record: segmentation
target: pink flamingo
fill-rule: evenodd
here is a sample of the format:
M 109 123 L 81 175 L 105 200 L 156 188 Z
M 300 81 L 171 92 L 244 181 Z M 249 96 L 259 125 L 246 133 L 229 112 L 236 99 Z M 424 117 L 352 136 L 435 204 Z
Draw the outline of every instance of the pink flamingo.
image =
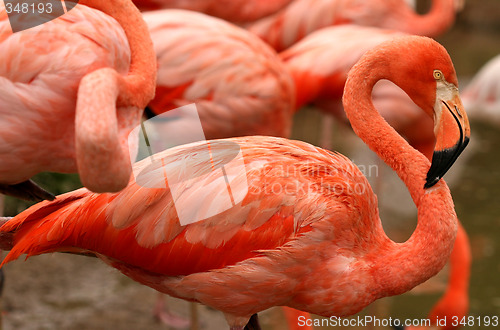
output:
M 377 28 L 351 25 L 325 28 L 310 35 L 284 52 L 280 55 L 284 60 L 291 72 L 297 87 L 297 108 L 314 100 L 323 109 L 344 122 L 345 117 L 343 109 L 339 99 L 339 95 L 343 89 L 348 71 L 367 50 L 385 41 L 405 34 L 401 32 Z M 372 100 L 375 107 L 389 124 L 404 136 L 412 146 L 419 150 L 431 161 L 435 141 L 432 124 L 432 120 L 420 110 L 404 91 L 387 81 L 380 81 L 375 87 L 372 94 Z M 468 285 L 454 285 L 454 278 L 460 278 L 461 283 L 468 280 L 468 276 L 470 264 L 470 248 L 465 231 L 460 225 L 460 233 L 450 261 L 452 272 L 448 289 L 438 306 L 444 306 L 440 310 L 442 315 L 446 309 L 451 314 L 456 311 L 455 316 L 460 317 L 466 315 L 467 309 L 463 302 L 468 296 Z M 461 299 L 449 299 L 456 296 L 466 297 Z M 459 260 L 461 255 L 464 260 Z
M 345 157 L 302 142 L 273 137 L 256 136 L 211 141 L 209 166 L 220 166 L 234 150 L 227 146 L 238 146 L 245 166 L 225 164 L 226 171 L 232 174 L 224 179 L 196 157 L 208 148 L 204 142 L 173 148 L 156 155 L 157 162 L 146 159 L 136 164 L 134 170 L 143 174 L 142 183 L 160 188 L 144 188 L 133 179 L 125 189 L 118 193 L 95 194 L 83 188 L 60 196 L 56 201 L 39 203 L 0 226 L 0 248 L 10 250 L 2 265 L 25 253 L 29 256 L 50 252 L 93 253 L 134 280 L 176 297 L 206 304 L 223 312 L 232 330 L 241 329 L 250 321 L 255 322 L 254 314 L 272 306 L 281 305 L 328 317 L 353 315 L 378 298 L 403 293 L 436 274 L 444 265 L 452 250 L 457 228 L 457 220 L 449 190 L 442 177 L 468 143 L 470 132 L 468 120 L 459 98 L 456 75 L 450 57 L 444 48 L 430 38 L 410 36 L 385 42 L 366 54 L 352 69 L 345 87 L 344 102 L 346 112 L 356 134 L 396 171 L 407 186 L 418 209 L 419 223 L 411 238 L 406 243 L 395 243 L 385 235 L 378 214 L 376 197 L 359 169 Z M 432 163 L 412 147 L 385 122 L 370 102 L 371 89 L 379 79 L 389 79 L 402 88 L 429 115 L 435 118 L 436 146 Z M 233 207 L 200 221 L 180 224 L 181 215 L 201 216 L 219 206 L 222 196 L 216 191 L 227 191 L 228 183 L 235 196 L 243 197 Z M 164 163 L 176 178 L 172 183 L 179 194 L 174 206 L 172 187 L 166 187 Z M 204 191 L 183 180 L 195 177 L 209 186 Z M 194 162 L 186 167 L 187 156 Z
M 485 64 L 464 89 L 463 94 L 464 103 L 474 116 L 480 119 L 486 120 L 490 122 L 500 123 L 500 55 L 497 55 Z
M 256 20 L 274 13 L 285 6 L 293 0 L 275 0 L 271 1 L 265 0 L 180 0 L 133 0 L 134 4 L 141 10 L 176 9 L 182 9 L 201 12 L 213 16 L 218 17 L 231 22 L 246 22 Z
M 456 0 L 433 0 L 431 10 L 426 15 L 419 15 L 403 0 L 295 0 L 289 5 L 275 14 L 261 19 L 248 25 L 248 29 L 259 36 L 277 50 L 281 51 L 291 46 L 312 32 L 331 25 L 352 24 L 378 27 L 403 31 L 412 34 L 424 35 L 432 37 L 442 34 L 455 22 Z
M 130 158 L 126 142 L 128 134 L 134 126 L 138 125 L 144 108 L 154 95 L 156 64 L 154 50 L 145 24 L 140 13 L 129 0 L 104 1 L 92 0 L 81 0 L 72 10 L 58 18 L 28 30 L 12 33 L 4 5 L 0 5 L 0 50 L 3 55 L 3 60 L 0 66 L 0 118 L 2 142 L 0 149 L 0 191 L 21 197 L 39 199 L 52 197 L 41 191 L 30 192 L 33 186 L 28 180 L 34 175 L 43 171 L 66 172 L 78 172 L 84 185 L 96 192 L 117 191 L 126 186 L 131 173 Z
M 254 35 L 225 21 L 198 13 L 180 10 L 163 10 L 144 13 L 143 17 L 148 25 L 156 53 L 158 65 L 156 96 L 147 107 L 156 115 L 172 109 L 195 102 L 206 138 L 211 139 L 250 135 L 267 135 L 289 137 L 294 109 L 295 90 L 292 78 L 275 51 Z M 166 122 L 165 131 L 178 130 L 179 125 L 189 132 L 191 117 L 182 117 L 170 122 Z

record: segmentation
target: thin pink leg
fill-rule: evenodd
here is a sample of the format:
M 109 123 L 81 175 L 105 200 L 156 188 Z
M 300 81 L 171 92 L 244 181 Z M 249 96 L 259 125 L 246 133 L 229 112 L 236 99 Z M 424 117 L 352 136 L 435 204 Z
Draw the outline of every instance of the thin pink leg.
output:
M 333 115 L 329 113 L 322 113 L 322 117 L 320 143 L 320 147 L 327 150 L 332 150 L 332 136 L 333 138 L 332 130 L 334 119 Z
M 166 305 L 165 300 L 165 295 L 159 292 L 158 297 L 153 313 L 154 317 L 158 319 L 161 322 L 169 326 L 177 329 L 181 329 L 186 328 L 191 324 L 190 320 L 179 316 L 174 314 L 170 311 Z

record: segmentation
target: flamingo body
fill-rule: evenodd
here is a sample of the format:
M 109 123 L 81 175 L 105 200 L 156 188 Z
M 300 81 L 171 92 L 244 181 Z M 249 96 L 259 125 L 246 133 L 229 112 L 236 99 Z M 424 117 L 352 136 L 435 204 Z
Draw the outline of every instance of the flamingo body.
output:
M 131 171 L 127 143 L 128 133 L 139 123 L 143 108 L 154 95 L 155 59 L 151 41 L 140 32 L 147 29 L 135 7 L 126 0 L 119 0 L 115 7 L 101 1 L 83 0 L 71 10 L 58 18 L 33 28 L 12 34 L 4 5 L 0 7 L 0 27 L 2 34 L 0 45 L 4 60 L 0 66 L 0 104 L 2 135 L 0 178 L 1 184 L 17 184 L 42 171 L 79 172 L 83 183 L 96 191 L 116 191 L 126 185 Z
M 470 109 L 472 114 L 478 118 L 491 122 L 499 123 L 500 115 L 500 55 L 497 55 L 485 64 L 473 78 L 463 91 L 463 103 Z
M 346 24 L 352 24 L 368 26 L 375 26 L 388 29 L 398 30 L 413 34 L 432 36 L 438 35 L 445 31 L 454 22 L 455 8 L 454 0 L 433 0 L 433 5 L 429 13 L 421 17 L 403 0 L 296 0 L 286 7 L 274 14 L 249 24 L 247 28 L 259 36 L 277 50 L 281 51 L 286 49 L 312 32 L 328 26 Z
M 347 77 L 349 71 L 367 51 L 384 42 L 405 35 L 405 33 L 393 30 L 353 25 L 344 25 L 324 28 L 311 34 L 280 54 L 280 56 L 291 73 L 296 85 L 296 110 L 308 103 L 313 103 L 323 111 L 333 115 L 342 122 L 347 123 L 347 119 L 342 105 L 341 98 Z M 422 152 L 430 159 L 434 148 L 435 138 L 433 132 L 432 119 L 415 104 L 404 91 L 390 82 L 384 80 L 378 82 L 373 89 L 372 98 L 374 104 L 386 121 L 408 140 L 410 144 Z
M 247 31 L 221 20 L 198 13 L 180 10 L 162 10 L 143 14 L 148 25 L 157 56 L 158 67 L 156 95 L 148 107 L 156 114 L 195 102 L 206 139 L 211 139 L 250 135 L 267 135 L 289 137 L 294 104 L 294 85 L 289 73 L 275 52 L 258 38 Z M 189 127 L 194 118 L 177 116 L 175 121 L 166 122 L 163 130 L 170 132 L 176 130 L 190 132 Z
M 280 56 L 293 76 L 297 89 L 296 109 L 309 102 L 324 99 L 341 99 L 346 79 L 349 71 L 366 52 L 383 42 L 405 34 L 399 31 L 372 27 L 367 27 L 356 25 L 343 25 L 327 27 L 312 33 L 280 54 Z M 338 106 L 342 106 L 340 101 Z
M 11 34 L 7 15 L 3 16 L 1 24 L 3 38 L 0 47 L 4 59 L 0 65 L 1 75 L 1 103 L 0 107 L 3 142 L 0 146 L 0 154 L 4 155 L 0 164 L 0 181 L 7 183 L 17 183 L 25 180 L 42 171 L 77 172 L 75 153 L 75 111 L 79 81 L 90 71 L 106 67 L 111 67 L 123 75 L 129 71 L 130 55 L 128 42 L 122 29 L 112 18 L 99 11 L 83 6 L 77 6 L 66 14 L 57 19 L 23 32 Z
M 239 205 L 207 220 L 185 226 L 179 225 L 174 205 L 169 189 L 146 189 L 133 182 L 119 194 L 94 194 L 85 189 L 59 196 L 54 203 L 40 203 L 19 217 L 20 222 L 8 222 L 12 229 L 22 224 L 24 229 L 16 235 L 14 248 L 6 261 L 11 260 L 23 253 L 31 255 L 64 250 L 91 251 L 135 280 L 176 297 L 202 302 L 230 314 L 249 315 L 266 308 L 289 303 L 286 297 L 303 286 L 303 291 L 293 308 L 318 311 L 333 307 L 336 314 L 349 315 L 359 310 L 361 305 L 346 305 L 341 302 L 346 297 L 364 297 L 360 300 L 365 303 L 375 299 L 370 290 L 353 290 L 352 285 L 353 275 L 349 269 L 352 262 L 358 263 L 351 251 L 337 255 L 345 244 L 356 246 L 361 251 L 371 245 L 379 243 L 355 234 L 362 226 L 369 225 L 369 232 L 382 230 L 378 224 L 360 221 L 348 225 L 347 214 L 352 213 L 364 219 L 376 217 L 376 200 L 365 178 L 356 166 L 340 155 L 327 152 L 305 143 L 268 137 L 230 139 L 242 147 L 246 167 L 249 192 Z M 310 276 L 311 269 L 321 269 L 325 260 L 338 276 L 336 285 L 342 287 L 342 294 L 331 293 L 313 303 L 315 290 L 306 289 L 306 282 L 313 281 Z M 263 189 L 263 181 L 270 188 L 279 184 L 297 190 L 287 196 L 273 194 Z M 326 196 L 303 189 L 321 177 L 328 190 Z M 342 191 L 352 191 L 357 188 L 367 190 L 368 199 L 359 201 L 343 195 Z M 279 250 L 294 252 L 311 260 L 308 268 L 301 267 L 301 258 L 291 258 Z M 273 286 L 280 295 L 256 298 L 255 292 L 267 291 Z M 287 170 L 302 174 L 292 180 L 287 179 L 281 164 L 292 165 Z M 333 234 L 343 236 L 342 243 L 331 246 L 328 238 L 333 239 Z M 346 198 L 345 205 L 338 205 L 328 195 Z M 359 284 L 367 288 L 372 284 L 365 281 L 362 274 L 357 274 Z M 188 146 L 189 153 L 204 148 L 204 143 Z M 167 157 L 184 149 L 177 147 L 158 157 Z M 151 165 L 148 159 L 138 164 L 136 170 Z M 205 179 L 207 183 L 221 178 L 214 173 Z M 195 189 L 186 187 L 184 194 L 199 194 Z M 319 292 L 324 289 L 323 280 L 316 278 Z M 212 149 L 215 158 L 227 151 Z M 316 228 L 330 228 L 325 232 L 314 232 Z M 234 181 L 243 183 L 242 172 Z M 123 209 L 123 203 L 127 204 L 133 212 Z M 67 216 L 79 221 L 63 221 Z M 329 308 L 324 306 L 325 300 L 331 300 Z M 311 202 L 317 206 L 312 211 L 309 207 Z M 237 302 L 233 295 L 239 291 Z M 153 173 L 161 168 L 148 169 Z M 321 237 L 321 242 L 310 244 Z M 217 196 L 213 196 L 212 202 L 217 202 Z M 208 203 L 197 208 L 209 207 Z M 8 232 L 7 225 L 1 230 Z M 220 299 L 225 296 L 233 299 Z
M 181 9 L 200 12 L 213 16 L 218 17 L 231 22 L 246 22 L 255 20 L 271 14 L 284 7 L 293 0 L 275 0 L 271 1 L 263 0 L 240 1 L 230 0 L 133 0 L 134 4 L 141 10 L 177 9 Z

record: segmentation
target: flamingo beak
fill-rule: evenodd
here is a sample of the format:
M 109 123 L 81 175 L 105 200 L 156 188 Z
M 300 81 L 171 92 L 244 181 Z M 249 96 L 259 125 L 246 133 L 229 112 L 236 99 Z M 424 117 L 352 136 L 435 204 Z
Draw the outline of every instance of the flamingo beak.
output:
M 447 86 L 447 97 L 443 98 L 437 97 L 435 107 L 435 125 L 434 130 L 436 138 L 436 143 L 433 154 L 431 166 L 427 174 L 426 182 L 423 188 L 429 188 L 435 185 L 444 175 L 450 168 L 467 145 L 470 137 L 470 130 L 469 121 L 459 96 L 458 89 L 454 86 Z

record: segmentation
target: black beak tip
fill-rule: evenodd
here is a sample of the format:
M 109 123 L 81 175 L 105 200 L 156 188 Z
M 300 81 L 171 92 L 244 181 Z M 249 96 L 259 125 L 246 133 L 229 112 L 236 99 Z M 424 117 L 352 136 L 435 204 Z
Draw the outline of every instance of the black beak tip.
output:
M 397 325 L 392 325 L 393 329 L 398 330 L 404 330 L 405 328 L 403 326 Z
M 435 185 L 445 174 L 451 167 L 458 157 L 469 143 L 469 139 L 467 136 L 463 138 L 463 141 L 457 143 L 454 147 L 447 149 L 433 152 L 433 156 L 431 166 L 427 174 L 426 181 L 424 185 L 424 189 L 427 189 Z
M 149 119 L 154 118 L 156 115 L 152 109 L 148 106 L 146 106 L 146 108 L 144 110 L 144 114 L 148 120 Z
M 440 179 L 440 177 L 436 177 L 432 178 L 427 177 L 426 179 L 426 183 L 424 185 L 424 189 L 426 189 L 430 188 L 436 184 Z

